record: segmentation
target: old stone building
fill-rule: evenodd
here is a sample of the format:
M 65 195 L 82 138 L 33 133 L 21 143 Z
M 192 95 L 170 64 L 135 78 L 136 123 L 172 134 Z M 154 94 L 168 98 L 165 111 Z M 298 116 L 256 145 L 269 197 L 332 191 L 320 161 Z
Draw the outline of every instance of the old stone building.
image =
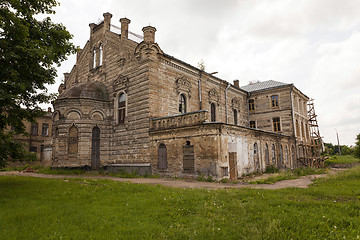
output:
M 52 116 L 52 112 L 50 107 L 44 116 L 37 118 L 35 122 L 24 121 L 25 128 L 27 135 L 21 134 L 13 136 L 15 140 L 22 143 L 27 150 L 36 154 L 37 159 L 44 165 L 50 165 L 51 155 L 51 145 L 52 123 L 53 125 Z M 9 131 L 13 130 L 11 126 L 8 130 Z
M 53 123 L 54 122 L 52 167 L 88 167 L 94 169 L 101 167 L 135 169 L 142 173 L 153 173 L 172 176 L 195 176 L 200 173 L 218 178 L 236 177 L 256 171 L 264 171 L 267 165 L 275 165 L 280 168 L 294 168 L 298 163 L 300 144 L 309 140 L 306 104 L 309 98 L 291 84 L 286 84 L 274 81 L 260 82 L 241 87 L 237 80 L 231 84 L 165 53 L 155 41 L 155 28 L 151 26 L 144 27 L 142 40 L 132 40 L 129 35 L 130 19 L 120 18 L 121 34 L 116 33 L 115 28 L 111 23 L 112 14 L 105 12 L 103 21 L 98 24 L 90 24 L 90 37 L 83 49 L 78 52 L 76 63 L 70 73 L 65 73 L 64 83 L 59 87 L 60 96 L 54 103 Z

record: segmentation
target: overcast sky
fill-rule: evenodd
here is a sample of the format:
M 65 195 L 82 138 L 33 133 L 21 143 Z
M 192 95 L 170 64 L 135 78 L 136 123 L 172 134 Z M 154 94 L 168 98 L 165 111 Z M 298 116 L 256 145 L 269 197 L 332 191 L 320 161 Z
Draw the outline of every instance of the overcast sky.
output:
M 164 52 L 195 66 L 203 58 L 207 72 L 219 72 L 217 76 L 232 83 L 233 79 L 239 79 L 241 87 L 253 80 L 265 81 L 270 79 L 287 83 L 292 83 L 306 95 L 315 99 L 315 107 L 320 127 L 320 132 L 326 142 L 336 143 L 336 129 L 339 134 L 341 144 L 353 145 L 356 136 L 360 131 L 360 0 L 234 0 L 130 0 L 60 0 L 60 6 L 56 8 L 56 14 L 51 17 L 54 22 L 62 22 L 74 36 L 73 42 L 82 48 L 89 38 L 89 23 L 99 23 L 103 18 L 102 13 L 109 12 L 113 14 L 112 24 L 120 26 L 119 19 L 125 16 L 131 20 L 129 31 L 142 35 L 142 27 L 149 25 L 156 27 L 156 41 Z M 62 72 L 70 72 L 76 57 L 72 56 L 58 68 L 58 82 L 50 88 L 50 92 L 57 92 L 58 85 L 63 78 Z

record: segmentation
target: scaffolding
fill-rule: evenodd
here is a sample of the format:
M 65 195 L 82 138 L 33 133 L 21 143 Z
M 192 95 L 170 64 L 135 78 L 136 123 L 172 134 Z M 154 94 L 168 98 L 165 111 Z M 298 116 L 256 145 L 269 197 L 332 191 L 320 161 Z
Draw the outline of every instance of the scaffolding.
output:
M 302 163 L 306 166 L 318 168 L 324 167 L 324 163 L 326 158 L 321 156 L 322 151 L 323 153 L 324 147 L 322 139 L 322 138 L 320 134 L 319 127 L 317 119 L 317 116 L 315 112 L 314 103 L 314 99 L 310 99 L 308 102 L 308 121 L 310 133 L 310 137 L 309 142 L 301 143 L 300 145 L 305 151 L 305 156 L 300 160 L 303 160 Z

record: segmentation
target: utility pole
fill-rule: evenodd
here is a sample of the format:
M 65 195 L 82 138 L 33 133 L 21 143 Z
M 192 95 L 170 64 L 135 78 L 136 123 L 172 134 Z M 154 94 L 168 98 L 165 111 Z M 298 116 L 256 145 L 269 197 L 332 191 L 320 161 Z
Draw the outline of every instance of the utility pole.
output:
M 334 130 L 336 130 L 337 138 L 338 146 L 339 154 L 341 157 L 341 150 L 340 146 L 338 133 L 336 129 Z

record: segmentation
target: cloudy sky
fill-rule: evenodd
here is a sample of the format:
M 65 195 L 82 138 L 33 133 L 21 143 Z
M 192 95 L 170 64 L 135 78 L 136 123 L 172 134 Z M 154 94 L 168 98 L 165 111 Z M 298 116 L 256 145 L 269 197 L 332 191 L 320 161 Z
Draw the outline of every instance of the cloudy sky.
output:
M 224 1 L 216 0 L 100 0 L 60 0 L 60 6 L 56 8 L 56 14 L 52 16 L 53 22 L 62 22 L 74 36 L 74 44 L 83 48 L 89 37 L 89 23 L 99 23 L 103 18 L 102 13 L 107 12 L 113 13 L 112 24 L 120 26 L 119 19 L 125 16 L 131 20 L 129 30 L 135 33 L 142 34 L 141 28 L 150 24 L 157 28 L 156 41 L 164 52 L 195 66 L 203 58 L 207 72 L 219 72 L 217 76 L 232 83 L 233 79 L 240 79 L 240 85 L 246 85 L 253 80 L 265 81 L 270 79 L 282 82 L 292 83 L 306 95 L 315 99 L 315 107 L 320 127 L 320 132 L 326 142 L 336 143 L 336 129 L 339 134 L 341 144 L 354 145 L 356 135 L 360 132 L 360 0 L 300 0 L 228 0 Z M 70 71 L 76 59 L 72 55 L 59 69 L 57 84 L 50 88 L 50 92 L 56 92 L 62 78 L 62 73 Z

